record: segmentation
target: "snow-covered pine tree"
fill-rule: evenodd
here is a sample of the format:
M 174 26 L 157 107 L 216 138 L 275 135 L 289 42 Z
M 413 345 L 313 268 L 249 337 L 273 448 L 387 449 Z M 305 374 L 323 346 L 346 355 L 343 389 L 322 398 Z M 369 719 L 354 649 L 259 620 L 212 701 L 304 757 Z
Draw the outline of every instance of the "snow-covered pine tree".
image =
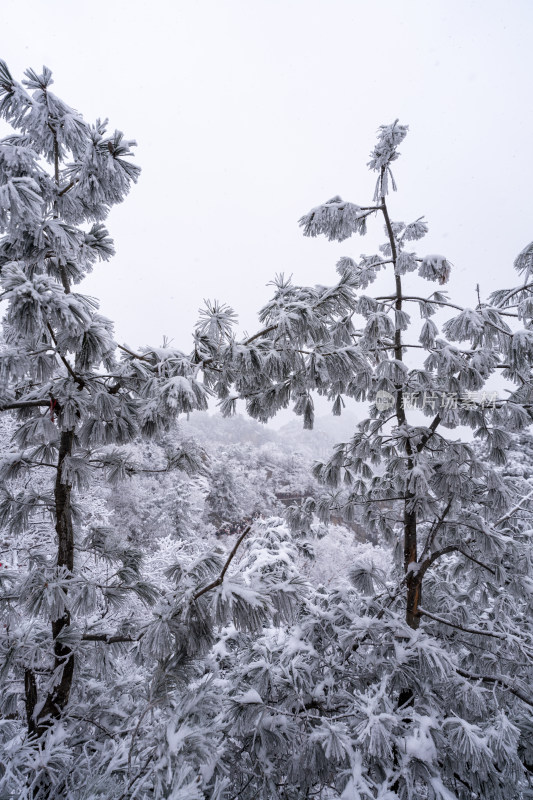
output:
M 265 328 L 240 343 L 231 335 L 231 316 L 221 307 L 207 309 L 197 335 L 197 357 L 219 395 L 223 413 L 233 413 L 238 396 L 246 400 L 249 414 L 264 421 L 291 402 L 307 427 L 313 424 L 313 390 L 333 400 L 333 413 L 340 413 L 346 397 L 370 403 L 370 412 L 349 442 L 337 446 L 331 460 L 316 467 L 315 474 L 330 491 L 316 504 L 310 500 L 296 517 L 300 527 L 316 512 L 326 520 L 333 510 L 350 520 L 360 513 L 369 531 L 391 545 L 397 559 L 389 574 L 368 561 L 351 565 L 352 589 L 321 593 L 304 612 L 295 635 L 256 643 L 246 665 L 239 664 L 234 680 L 252 688 L 261 674 L 260 696 L 235 707 L 241 739 L 248 741 L 249 777 L 236 782 L 240 797 L 301 798 L 323 792 L 323 797 L 452 800 L 521 800 L 532 787 L 533 632 L 531 579 L 533 556 L 530 533 L 533 496 L 502 472 L 511 438 L 532 422 L 533 304 L 533 244 L 525 248 L 514 263 L 524 282 L 468 309 L 451 302 L 441 287 L 448 279 L 452 265 L 442 254 L 417 255 L 410 244 L 423 238 L 428 229 L 423 217 L 407 224 L 391 219 L 387 199 L 390 187 L 396 189 L 391 169 L 408 128 L 396 122 L 381 128 L 368 166 L 378 174 L 374 201 L 364 207 L 335 197 L 302 217 L 303 234 L 344 241 L 356 233 L 364 234 L 369 217 L 382 217 L 386 238 L 378 253 L 338 261 L 339 283 L 329 289 L 297 287 L 280 277 L 274 298 L 260 314 Z M 379 272 L 390 274 L 391 289 L 373 297 L 365 292 Z M 470 427 L 481 448 L 450 433 L 459 426 Z M 515 386 L 504 394 L 489 382 L 498 374 Z M 454 313 L 438 327 L 433 318 L 446 311 Z M 438 284 L 428 295 L 420 286 L 425 280 Z M 410 309 L 419 310 L 420 324 L 411 318 Z
M 130 544 L 105 503 L 105 492 L 93 476 L 104 473 L 111 482 L 143 470 L 130 445 L 140 435 L 150 436 L 165 431 L 179 413 L 206 407 L 206 392 L 196 378 L 198 370 L 190 357 L 171 347 L 145 348 L 139 353 L 114 342 L 111 322 L 99 314 L 97 302 L 74 289 L 97 262 L 110 259 L 114 248 L 103 222 L 112 206 L 122 201 L 140 172 L 130 161 L 132 143 L 119 132 L 107 134 L 105 121 L 90 125 L 51 91 L 52 77 L 47 67 L 39 74 L 29 69 L 22 84 L 14 80 L 4 62 L 0 62 L 0 116 L 15 130 L 0 142 L 0 276 L 5 313 L 0 358 L 0 403 L 12 441 L 1 459 L 0 516 L 3 555 L 0 582 L 2 625 L 0 632 L 0 795 L 21 798 L 127 798 L 135 790 L 139 796 L 198 798 L 203 785 L 220 785 L 214 767 L 198 779 L 200 765 L 211 756 L 218 734 L 209 738 L 204 727 L 188 739 L 185 756 L 179 746 L 165 746 L 169 723 L 197 721 L 201 690 L 187 700 L 187 680 L 202 676 L 201 657 L 212 640 L 213 627 L 230 617 L 249 630 L 270 614 L 272 585 L 234 595 L 227 587 L 232 557 L 219 552 L 182 551 L 174 538 L 149 553 L 156 564 L 150 576 L 143 569 L 142 553 Z M 158 468 L 191 470 L 198 466 L 192 450 L 177 445 Z M 138 733 L 148 712 L 152 719 L 148 739 Z M 204 688 L 203 719 L 211 712 Z M 177 681 L 183 689 L 173 695 Z M 164 570 L 174 562 L 168 577 Z
M 217 529 L 237 523 L 243 519 L 246 513 L 242 508 L 237 498 L 237 488 L 228 461 L 218 463 L 211 472 L 209 490 L 206 499 L 207 512 L 206 517 Z
M 400 798 L 523 800 L 531 780 L 531 562 L 529 494 L 502 470 L 508 434 L 530 425 L 531 245 L 516 260 L 525 282 L 446 322 L 442 340 L 429 317 L 450 305 L 442 291 L 426 297 L 404 290 L 406 272 L 443 281 L 450 266 L 444 257 L 406 254 L 405 244 L 425 233 L 425 223 L 391 223 L 386 201 L 390 167 L 407 129 L 396 124 L 382 129 L 370 166 L 378 171 L 378 192 L 373 204 L 362 208 L 335 198 L 303 218 L 307 233 L 341 240 L 364 230 L 368 216 L 382 214 L 388 237 L 379 256 L 340 260 L 340 279 L 334 287 L 297 287 L 280 277 L 275 296 L 262 313 L 263 330 L 239 343 L 232 335 L 232 310 L 214 303 L 204 312 L 192 357 L 169 348 L 117 351 L 110 325 L 74 287 L 96 260 L 111 255 L 111 243 L 102 224 L 110 205 L 121 200 L 137 172 L 126 159 L 130 149 L 119 134 L 107 137 L 103 125 L 89 126 L 50 92 L 51 73 L 29 73 L 24 87 L 1 64 L 0 113 L 19 132 L 0 143 L 0 189 L 3 195 L 1 262 L 6 313 L 1 363 L 3 410 L 16 416 L 14 446 L 3 461 L 1 521 L 11 560 L 2 573 L 2 692 L 0 792 L 21 798 L 229 800 L 299 800 L 322 794 L 323 798 L 396 800 Z M 151 553 L 144 573 L 140 552 L 125 545 L 90 477 L 101 466 L 113 479 L 142 469 L 126 446 L 139 434 L 163 430 L 177 413 L 205 405 L 205 391 L 196 379 L 201 369 L 228 413 L 242 395 L 252 415 L 264 421 L 293 400 L 307 427 L 313 425 L 313 390 L 330 397 L 338 414 L 346 397 L 371 401 L 369 420 L 316 474 L 332 491 L 317 504 L 307 502 L 298 517 L 300 526 L 340 508 L 348 518 L 361 506 L 369 529 L 400 547 L 400 558 L 387 570 L 380 559 L 353 564 L 351 582 L 333 591 L 302 589 L 294 544 L 280 522 L 259 523 L 250 537 L 245 530 L 229 553 L 186 551 L 169 536 Z M 470 395 L 441 409 L 441 397 L 480 391 L 496 369 L 519 387 L 503 400 Z M 419 305 L 426 362 L 407 367 L 409 321 L 405 308 L 411 302 Z M 496 465 L 471 446 L 445 437 L 443 428 L 470 423 Z M 361 294 L 380 268 L 393 272 L 393 292 L 375 299 Z M 170 454 L 168 467 L 191 461 L 185 453 Z M 437 403 L 428 425 L 418 416 Z M 471 339 L 467 348 L 449 342 Z
M 238 548 L 254 548 L 255 534 L 247 527 L 228 551 L 204 546 L 192 532 L 183 536 L 188 509 L 171 507 L 166 492 L 180 485 L 161 479 L 161 500 L 167 520 L 143 554 L 141 537 L 128 529 L 128 516 L 109 500 L 110 486 L 129 476 L 167 474 L 172 470 L 205 475 L 204 453 L 170 429 L 178 414 L 206 407 L 206 391 L 198 379 L 197 353 L 188 355 L 167 346 L 136 351 L 114 342 L 112 324 L 98 313 L 97 301 L 73 290 L 95 263 L 113 255 L 113 243 L 102 223 L 112 206 L 123 199 L 140 170 L 129 162 L 132 144 L 119 131 L 107 136 L 105 123 L 90 124 L 51 92 L 51 71 L 28 71 L 22 85 L 14 80 L 4 62 L 0 62 L 0 114 L 15 131 L 0 142 L 0 278 L 5 308 L 0 356 L 0 403 L 3 452 L 0 464 L 0 523 L 2 550 L 0 579 L 0 795 L 29 800 L 125 800 L 131 797 L 223 800 L 227 785 L 221 712 L 227 694 L 213 680 L 205 659 L 220 629 L 231 623 L 234 631 L 258 631 L 292 612 L 301 583 L 288 579 L 277 584 L 260 560 L 242 576 L 236 568 Z M 160 447 L 139 447 L 139 437 L 155 437 Z

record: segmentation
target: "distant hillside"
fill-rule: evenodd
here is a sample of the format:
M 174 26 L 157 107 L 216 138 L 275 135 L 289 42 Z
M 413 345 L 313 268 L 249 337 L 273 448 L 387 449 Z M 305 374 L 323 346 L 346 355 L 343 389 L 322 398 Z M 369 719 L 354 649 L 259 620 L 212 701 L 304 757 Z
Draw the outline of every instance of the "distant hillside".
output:
M 194 412 L 187 418 L 180 419 L 180 427 L 184 433 L 188 433 L 199 441 L 221 444 L 249 444 L 259 447 L 271 443 L 277 445 L 282 451 L 290 453 L 298 452 L 310 458 L 321 458 L 327 455 L 335 443 L 349 439 L 356 429 L 357 419 L 353 413 L 347 412 L 340 417 L 328 415 L 317 418 L 313 430 L 304 430 L 301 418 L 296 417 L 277 430 L 239 414 L 233 417 L 225 418 L 218 414 L 211 414 L 207 412 Z
M 325 457 L 334 445 L 339 442 L 348 440 L 355 432 L 358 420 L 355 414 L 351 412 L 345 412 L 340 417 L 336 417 L 331 414 L 316 418 L 313 430 L 304 430 L 301 418 L 296 417 L 277 431 L 279 438 L 285 447 L 292 448 L 308 453 L 316 457 Z

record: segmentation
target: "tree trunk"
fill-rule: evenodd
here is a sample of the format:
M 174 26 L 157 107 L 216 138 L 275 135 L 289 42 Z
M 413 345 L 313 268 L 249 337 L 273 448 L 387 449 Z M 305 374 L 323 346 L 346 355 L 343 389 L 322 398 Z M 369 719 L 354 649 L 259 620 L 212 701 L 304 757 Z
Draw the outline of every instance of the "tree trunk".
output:
M 30 737 L 35 735 L 37 732 L 37 727 L 35 719 L 35 710 L 37 703 L 37 686 L 34 672 L 30 669 L 26 667 L 24 676 L 25 694 L 25 700 L 27 723 L 28 730 Z
M 404 568 L 406 575 L 406 585 L 407 589 L 406 598 L 406 621 L 409 626 L 415 630 L 419 628 L 420 619 L 418 612 L 418 608 L 421 601 L 421 595 L 422 585 L 421 576 L 410 567 L 417 564 L 417 526 L 416 511 L 408 511 L 408 505 L 411 501 L 408 498 L 405 502 L 404 521 Z
M 49 693 L 38 715 L 36 732 L 40 737 L 50 726 L 52 720 L 59 719 L 68 702 L 72 685 L 74 668 L 74 655 L 71 648 L 57 640 L 62 631 L 71 624 L 70 612 L 66 610 L 62 617 L 52 621 L 52 633 L 54 641 L 54 669 L 62 676 Z M 63 471 L 64 460 L 71 455 L 74 441 L 74 430 L 61 432 L 57 472 L 54 491 L 57 540 L 58 545 L 57 558 L 57 568 L 65 567 L 72 574 L 74 565 L 74 537 L 71 501 L 71 485 L 64 480 Z
M 416 511 L 409 508 L 413 498 L 410 492 L 406 491 L 404 503 L 404 568 L 406 576 L 407 595 L 406 600 L 406 620 L 408 625 L 415 630 L 419 627 L 418 607 L 421 597 L 421 584 L 422 580 L 418 573 L 410 570 L 410 566 L 417 563 L 417 524 Z M 401 312 L 403 305 L 403 297 L 401 277 L 396 268 L 398 253 L 393 229 L 384 194 L 381 198 L 381 206 L 390 245 L 395 274 L 395 285 L 396 291 L 394 307 L 397 312 Z M 396 388 L 396 416 L 399 427 L 407 424 L 404 404 L 403 387 L 400 383 Z M 394 335 L 394 357 L 398 362 L 403 362 L 402 329 L 396 320 Z M 412 443 L 407 439 L 406 445 L 408 474 L 412 472 L 414 465 Z M 381 167 L 381 180 L 383 185 L 385 173 L 385 168 Z

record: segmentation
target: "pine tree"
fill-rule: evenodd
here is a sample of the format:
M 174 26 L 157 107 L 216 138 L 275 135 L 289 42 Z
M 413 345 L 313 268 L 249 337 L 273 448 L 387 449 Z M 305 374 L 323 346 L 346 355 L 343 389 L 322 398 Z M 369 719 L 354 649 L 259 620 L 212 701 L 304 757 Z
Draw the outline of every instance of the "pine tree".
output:
M 191 355 L 167 347 L 136 350 L 115 344 L 111 323 L 99 315 L 96 302 L 73 290 L 95 263 L 113 255 L 112 243 L 102 221 L 139 175 L 129 160 L 133 143 L 99 122 L 93 127 L 50 92 L 51 74 L 29 71 L 20 85 L 0 63 L 0 114 L 16 131 L 0 143 L 0 261 L 3 298 L 7 305 L 0 359 L 0 406 L 7 416 L 1 435 L 13 437 L 0 465 L 0 524 L 10 559 L 0 571 L 1 633 L 0 793 L 25 799 L 158 800 L 252 800 L 355 799 L 522 800 L 531 788 L 533 652 L 529 475 L 504 461 L 512 439 L 531 424 L 533 244 L 525 248 L 514 263 L 524 282 L 466 310 L 451 303 L 440 288 L 428 295 L 406 285 L 419 279 L 446 283 L 451 265 L 443 255 L 420 256 L 406 248 L 428 230 L 423 218 L 407 224 L 390 220 L 387 198 L 399 145 L 408 131 L 397 123 L 382 128 L 369 165 L 379 176 L 373 203 L 363 207 L 334 198 L 303 217 L 304 234 L 343 241 L 380 215 L 387 237 L 378 254 L 339 260 L 339 280 L 332 287 L 299 287 L 279 276 L 274 297 L 261 312 L 262 330 L 239 342 L 233 332 L 234 312 L 215 302 L 202 313 Z M 193 537 L 162 536 L 145 555 L 125 535 L 95 474 L 114 482 L 155 468 L 139 459 L 138 437 L 165 433 L 178 413 L 205 407 L 208 392 L 216 392 L 227 415 L 243 397 L 250 415 L 264 422 L 292 401 L 306 428 L 313 425 L 313 392 L 329 397 L 337 415 L 348 398 L 369 403 L 369 413 L 349 442 L 338 445 L 331 459 L 314 469 L 325 493 L 291 511 L 299 537 L 279 520 L 260 520 L 237 536 L 230 549 L 204 549 Z M 360 514 L 369 532 L 394 553 L 388 566 L 365 549 L 336 588 L 312 587 L 299 575 L 299 554 L 309 550 L 302 537 L 333 512 L 350 520 Z M 194 451 L 178 441 L 156 470 L 203 468 Z M 363 293 L 379 271 L 390 274 L 393 289 L 374 298 Z M 492 395 L 490 378 L 498 372 L 515 387 L 505 397 Z M 480 445 L 444 435 L 459 425 L 471 426 Z M 456 313 L 438 328 L 434 318 L 451 308 Z M 407 314 L 411 304 L 420 311 L 421 329 Z
M 40 75 L 29 69 L 22 84 L 15 81 L 4 63 L 0 61 L 0 114 L 15 131 L 0 142 L 0 278 L 5 309 L 0 356 L 0 407 L 5 448 L 0 461 L 0 525 L 4 558 L 0 572 L 0 795 L 29 800 L 124 800 L 134 795 L 141 798 L 223 799 L 226 781 L 220 715 L 225 698 L 209 675 L 207 658 L 220 630 L 231 624 L 235 631 L 257 631 L 291 614 L 299 584 L 290 580 L 277 584 L 270 573 L 249 569 L 244 577 L 236 568 L 239 548 L 254 547 L 254 535 L 248 525 L 228 552 L 196 542 L 194 526 L 182 536 L 189 508 L 164 496 L 170 486 L 180 491 L 180 481 L 160 480 L 161 500 L 169 525 L 158 531 L 143 554 L 140 536 L 129 536 L 128 520 L 107 498 L 121 481 L 144 474 L 205 473 L 204 453 L 171 430 L 177 415 L 207 407 L 207 389 L 200 383 L 197 356 L 166 346 L 135 351 L 114 341 L 112 323 L 99 314 L 97 302 L 74 289 L 97 262 L 110 259 L 114 248 L 103 222 L 112 206 L 124 198 L 140 171 L 130 161 L 132 143 L 118 131 L 108 135 L 103 121 L 92 126 L 51 92 L 52 76 L 46 67 Z M 138 440 L 149 437 L 160 443 L 156 462 Z
M 284 665 L 295 646 L 290 639 L 270 655 L 266 691 L 242 719 L 248 737 L 272 706 L 290 717 L 278 748 L 256 753 L 250 797 L 304 797 L 331 784 L 344 800 L 363 797 L 518 800 L 531 784 L 531 727 L 533 646 L 531 573 L 533 555 L 530 536 L 532 496 L 501 472 L 513 437 L 532 423 L 533 244 L 525 248 L 514 263 L 524 282 L 468 309 L 451 302 L 441 287 L 447 282 L 452 265 L 442 254 L 419 255 L 410 248 L 429 230 L 423 217 L 407 224 L 390 218 L 387 196 L 396 187 L 391 169 L 408 128 L 396 122 L 381 128 L 368 166 L 378 174 L 373 203 L 363 206 L 334 197 L 299 220 L 305 234 L 342 242 L 356 233 L 364 234 L 370 218 L 379 216 L 387 237 L 377 254 L 341 258 L 336 266 L 341 280 L 334 287 L 297 287 L 280 277 L 274 298 L 260 314 L 265 328 L 241 343 L 231 336 L 230 319 L 218 320 L 218 340 L 209 344 L 206 322 L 199 327 L 197 352 L 227 414 L 234 410 L 237 397 L 245 398 L 249 414 L 264 421 L 291 401 L 307 428 L 313 423 L 313 391 L 333 401 L 333 413 L 340 413 L 347 397 L 369 403 L 369 413 L 349 442 L 338 444 L 332 457 L 313 471 L 328 490 L 318 502 L 310 499 L 294 517 L 300 530 L 317 512 L 322 519 L 341 512 L 349 522 L 360 515 L 368 532 L 393 548 L 396 563 L 389 575 L 369 561 L 352 565 L 350 576 L 354 589 L 319 596 L 299 624 L 307 633 L 299 692 L 283 683 Z M 306 742 L 307 773 L 301 759 L 292 762 L 283 790 L 271 778 L 289 767 L 280 754 L 292 741 Z M 393 289 L 371 296 L 365 292 L 379 272 L 389 274 Z M 470 427 L 481 446 L 446 433 L 460 426 Z M 499 373 L 512 387 L 505 396 L 494 390 L 490 380 Z M 251 682 L 256 654 L 239 679 Z M 438 285 L 428 295 L 422 287 L 424 279 Z M 453 312 L 438 328 L 436 321 L 445 312 Z M 411 318 L 410 309 L 419 310 L 420 323 Z
M 212 471 L 211 475 L 209 491 L 206 497 L 206 504 L 208 509 L 207 518 L 217 528 L 224 526 L 230 527 L 242 520 L 245 514 L 237 498 L 237 487 L 229 463 L 225 461 L 216 465 Z
M 21 525 L 27 521 L 29 510 L 49 502 L 53 509 L 57 539 L 58 608 L 51 621 L 57 679 L 47 692 L 43 703 L 38 701 L 36 679 L 30 667 L 26 670 L 26 702 L 30 731 L 41 734 L 51 719 L 58 717 L 68 702 L 74 671 L 74 656 L 61 636 L 72 620 L 67 602 L 68 584 L 74 569 L 73 485 L 83 485 L 90 467 L 77 451 L 82 429 L 87 445 L 96 438 L 92 426 L 96 404 L 107 405 L 99 425 L 111 432 L 114 425 L 103 421 L 120 402 L 119 384 L 97 374 L 100 363 L 113 370 L 111 324 L 97 313 L 90 299 L 72 291 L 73 284 L 79 282 L 98 260 L 107 260 L 113 253 L 112 243 L 101 221 L 113 204 L 121 201 L 140 171 L 128 161 L 131 143 L 118 132 L 108 137 L 103 122 L 92 128 L 50 91 L 52 76 L 46 67 L 41 75 L 29 69 L 23 86 L 15 82 L 4 63 L 0 64 L 1 116 L 19 132 L 2 140 L 1 158 L 3 208 L 1 254 L 3 297 L 9 303 L 5 321 L 5 343 L 2 354 L 2 408 L 17 409 L 24 420 L 16 434 L 22 448 L 8 466 L 7 477 L 41 464 L 55 472 L 53 497 L 44 499 L 30 491 L 20 498 L 4 494 L 3 517 L 22 516 Z M 128 435 L 126 417 L 122 434 Z M 108 432 L 100 430 L 100 442 Z
M 6 306 L 0 358 L 0 408 L 9 416 L 13 439 L 1 462 L 0 522 L 9 547 L 1 574 L 3 630 L 1 636 L 4 726 L 1 733 L 5 747 L 0 774 L 2 791 L 35 797 L 68 795 L 65 782 L 78 749 L 68 750 L 66 732 L 79 739 L 69 708 L 89 698 L 87 683 L 94 646 L 139 640 L 131 629 L 131 615 L 144 604 L 153 604 L 159 592 L 141 575 L 142 554 L 104 524 L 108 515 L 104 507 L 99 516 L 96 477 L 102 471 L 111 482 L 135 473 L 142 467 L 125 448 L 141 435 L 151 436 L 168 428 L 178 413 L 206 407 L 206 394 L 194 375 L 190 357 L 169 347 L 133 351 L 114 342 L 112 323 L 98 313 L 97 301 L 74 290 L 97 262 L 110 260 L 114 246 L 103 223 L 113 205 L 123 200 L 140 171 L 130 160 L 133 143 L 117 131 L 107 134 L 107 122 L 90 123 L 51 92 L 52 72 L 27 70 L 22 85 L 14 80 L 4 62 L 0 62 L 0 115 L 15 131 L 0 142 L 0 258 L 2 298 Z M 168 456 L 167 469 L 194 467 L 183 449 Z M 13 751 L 13 743 L 21 734 L 18 722 L 25 707 L 28 741 Z M 116 627 L 107 630 L 97 623 L 100 617 Z M 110 612 L 123 604 L 123 615 Z M 39 759 L 38 752 L 49 753 L 46 760 Z

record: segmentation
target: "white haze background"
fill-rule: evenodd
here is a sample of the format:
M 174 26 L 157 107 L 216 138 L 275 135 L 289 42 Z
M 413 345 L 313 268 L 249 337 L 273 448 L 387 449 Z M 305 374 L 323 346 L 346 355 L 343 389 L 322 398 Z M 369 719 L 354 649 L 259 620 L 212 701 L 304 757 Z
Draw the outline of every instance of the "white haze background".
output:
M 448 289 L 454 301 L 475 306 L 477 281 L 483 296 L 510 280 L 513 257 L 532 239 L 531 199 L 533 107 L 531 103 L 533 3 L 455 0 L 362 2 L 358 0 L 237 0 L 70 2 L 59 0 L 2 1 L 1 54 L 18 80 L 26 67 L 48 65 L 54 72 L 57 93 L 91 120 L 103 115 L 139 142 L 135 157 L 144 172 L 125 203 L 112 212 L 109 224 L 118 255 L 86 281 L 84 290 L 100 299 L 102 312 L 115 321 L 118 339 L 134 345 L 160 344 L 164 334 L 186 350 L 202 298 L 225 300 L 238 311 L 241 329 L 255 331 L 257 311 L 270 295 L 268 284 L 276 272 L 292 273 L 297 283 L 330 283 L 338 256 L 373 252 L 383 235 L 374 222 L 368 237 L 338 244 L 303 238 L 296 220 L 310 208 L 337 194 L 362 205 L 371 200 L 375 182 L 365 165 L 378 125 L 398 119 L 411 127 L 395 172 L 400 192 L 390 198 L 391 217 L 408 221 L 425 214 L 430 226 L 426 252 L 444 253 L 455 265 Z

